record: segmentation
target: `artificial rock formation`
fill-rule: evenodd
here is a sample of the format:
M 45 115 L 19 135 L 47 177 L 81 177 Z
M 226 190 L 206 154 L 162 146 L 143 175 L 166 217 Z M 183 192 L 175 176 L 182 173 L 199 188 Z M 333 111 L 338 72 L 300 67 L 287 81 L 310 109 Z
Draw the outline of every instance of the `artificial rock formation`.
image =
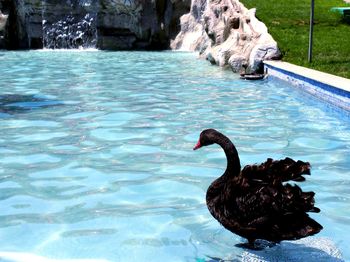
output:
M 115 50 L 146 49 L 165 49 L 169 47 L 170 39 L 175 37 L 180 28 L 178 23 L 179 17 L 186 13 L 190 10 L 191 0 L 185 0 L 68 0 L 0 0 L 0 10 L 9 16 L 4 35 L 6 48 L 13 49 L 43 48 L 45 40 L 45 33 L 57 38 L 58 33 L 53 32 L 52 25 L 56 26 L 63 35 L 67 24 L 63 23 L 68 21 L 70 27 L 80 28 L 81 26 L 85 26 L 94 34 L 96 33 L 96 47 L 100 49 Z M 92 22 L 96 28 L 93 30 L 85 24 Z
M 5 27 L 7 21 L 8 15 L 1 14 L 3 13 L 0 11 L 0 31 L 3 31 Z
M 263 69 L 262 60 L 279 59 L 281 55 L 276 43 L 267 30 L 266 26 L 255 17 L 255 9 L 248 10 L 237 0 L 192 0 L 191 12 L 181 17 L 181 31 L 171 44 L 171 48 L 177 50 L 197 51 L 213 64 L 221 66 L 230 66 L 234 72 L 247 73 L 252 73 L 261 72 Z
M 0 12 L 0 48 L 1 50 L 4 46 L 4 32 L 3 32 L 5 28 L 7 22 L 8 16 L 9 15 L 6 15 L 2 14 L 1 9 Z

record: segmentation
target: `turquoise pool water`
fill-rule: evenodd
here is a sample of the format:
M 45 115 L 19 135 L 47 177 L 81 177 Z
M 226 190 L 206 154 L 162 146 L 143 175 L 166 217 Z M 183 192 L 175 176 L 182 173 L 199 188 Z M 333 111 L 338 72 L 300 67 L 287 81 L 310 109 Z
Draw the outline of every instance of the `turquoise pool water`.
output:
M 219 261 L 223 259 L 233 261 L 350 261 L 349 241 L 350 237 L 350 114 L 335 110 L 306 94 L 278 81 L 251 82 L 239 80 L 237 76 L 196 58 L 196 54 L 165 52 L 66 52 L 33 51 L 29 52 L 0 52 L 0 261 L 23 261 L 82 259 L 105 261 Z M 248 252 L 234 246 L 244 240 L 222 228 L 210 215 L 205 204 L 205 192 L 211 181 L 223 173 L 226 163 L 224 155 L 218 145 L 192 152 L 201 130 L 209 127 L 218 129 L 228 135 L 235 143 L 241 156 L 242 165 L 265 161 L 267 157 L 282 158 L 286 156 L 312 162 L 312 176 L 302 184 L 303 190 L 315 190 L 317 205 L 323 212 L 312 215 L 325 227 L 321 233 L 304 241 L 287 242 L 266 251 Z

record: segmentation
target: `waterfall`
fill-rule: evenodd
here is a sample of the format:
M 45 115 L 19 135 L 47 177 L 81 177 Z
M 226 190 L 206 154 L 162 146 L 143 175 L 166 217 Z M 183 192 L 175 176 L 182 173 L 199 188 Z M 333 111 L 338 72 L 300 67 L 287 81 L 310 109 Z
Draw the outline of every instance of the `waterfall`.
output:
M 77 49 L 96 48 L 97 40 L 97 28 L 96 24 L 97 16 L 96 0 L 65 0 L 67 2 L 54 0 L 42 0 L 43 7 L 42 16 L 43 40 L 43 47 L 46 49 Z

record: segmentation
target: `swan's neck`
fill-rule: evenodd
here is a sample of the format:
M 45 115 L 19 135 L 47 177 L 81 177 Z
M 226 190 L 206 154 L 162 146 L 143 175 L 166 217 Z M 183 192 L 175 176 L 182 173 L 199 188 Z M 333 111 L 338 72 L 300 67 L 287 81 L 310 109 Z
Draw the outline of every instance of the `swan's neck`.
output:
M 239 175 L 241 168 L 240 161 L 237 150 L 236 149 L 234 145 L 230 140 L 230 139 L 225 136 L 221 134 L 217 136 L 215 143 L 219 144 L 223 149 L 225 153 L 227 160 L 227 167 L 225 172 L 224 175 L 231 176 L 235 176 Z

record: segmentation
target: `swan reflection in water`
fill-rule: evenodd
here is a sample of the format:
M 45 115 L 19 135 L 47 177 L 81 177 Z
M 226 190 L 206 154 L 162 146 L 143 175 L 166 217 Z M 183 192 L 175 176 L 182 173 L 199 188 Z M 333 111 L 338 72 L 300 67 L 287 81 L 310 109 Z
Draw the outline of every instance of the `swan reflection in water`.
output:
M 24 113 L 36 109 L 62 105 L 65 104 L 61 101 L 60 101 L 37 95 L 31 95 L 11 94 L 0 95 L 0 114 L 4 114 L 11 115 L 19 113 Z

